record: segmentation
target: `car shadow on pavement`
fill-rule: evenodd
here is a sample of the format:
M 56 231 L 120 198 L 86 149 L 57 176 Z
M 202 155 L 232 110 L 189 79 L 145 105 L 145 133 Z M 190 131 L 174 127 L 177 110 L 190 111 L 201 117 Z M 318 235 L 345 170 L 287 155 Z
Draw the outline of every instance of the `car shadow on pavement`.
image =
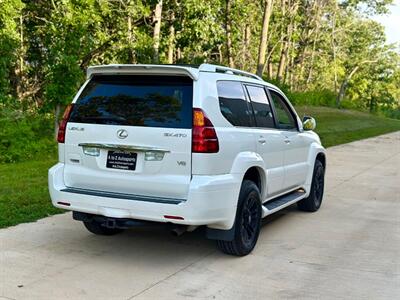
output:
M 215 241 L 206 239 L 205 234 L 205 228 L 201 227 L 192 232 L 187 232 L 180 236 L 173 236 L 165 226 L 150 226 L 136 227 L 126 230 L 122 233 L 114 236 L 98 236 L 88 233 L 81 225 L 79 237 L 75 236 L 76 240 L 67 242 L 70 247 L 79 248 L 79 252 L 92 256 L 101 256 L 103 260 L 110 262 L 122 261 L 129 264 L 133 263 L 156 262 L 165 266 L 177 263 L 182 260 L 198 258 L 214 253 L 218 253 Z M 296 207 L 293 205 L 285 209 L 267 217 L 262 220 L 262 231 L 269 226 L 278 223 L 287 221 L 292 213 L 297 213 Z M 260 234 L 260 239 L 264 238 Z

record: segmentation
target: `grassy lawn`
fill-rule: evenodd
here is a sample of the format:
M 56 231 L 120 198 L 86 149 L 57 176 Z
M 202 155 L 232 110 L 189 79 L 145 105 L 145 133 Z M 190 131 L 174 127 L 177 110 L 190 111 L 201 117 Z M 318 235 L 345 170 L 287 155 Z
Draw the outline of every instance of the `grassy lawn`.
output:
M 46 158 L 26 162 L 6 164 L 0 164 L 0 228 L 14 225 L 25 222 L 30 222 L 51 215 L 62 212 L 52 206 L 49 197 L 47 185 L 47 171 L 57 160 Z
M 12 164 L 0 164 L 0 228 L 15 225 L 20 223 L 33 221 L 51 215 L 62 212 L 51 205 L 47 188 L 47 171 L 49 167 L 56 163 L 56 159 L 44 158 L 30 161 Z M 317 121 L 317 131 L 320 135 L 323 143 L 326 147 L 349 142 L 390 132 L 400 130 L 400 120 L 394 120 L 383 118 L 360 112 L 340 110 L 322 107 L 297 107 L 297 111 L 301 117 L 305 114 L 313 116 Z
M 322 143 L 326 147 L 328 147 L 349 142 L 400 130 L 400 120 L 391 119 L 380 117 L 366 113 L 356 111 L 342 110 L 324 107 L 303 107 L 296 107 L 297 112 L 302 119 L 302 115 L 309 115 L 315 118 L 317 123 L 316 132 L 320 135 Z

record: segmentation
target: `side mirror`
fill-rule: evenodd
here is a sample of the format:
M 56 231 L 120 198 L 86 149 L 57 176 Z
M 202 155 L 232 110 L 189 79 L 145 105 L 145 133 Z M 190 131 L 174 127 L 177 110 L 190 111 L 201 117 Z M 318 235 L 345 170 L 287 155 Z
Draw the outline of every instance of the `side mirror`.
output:
M 304 116 L 303 119 L 303 129 L 306 131 L 311 131 L 315 129 L 316 127 L 316 123 L 315 119 L 309 116 Z

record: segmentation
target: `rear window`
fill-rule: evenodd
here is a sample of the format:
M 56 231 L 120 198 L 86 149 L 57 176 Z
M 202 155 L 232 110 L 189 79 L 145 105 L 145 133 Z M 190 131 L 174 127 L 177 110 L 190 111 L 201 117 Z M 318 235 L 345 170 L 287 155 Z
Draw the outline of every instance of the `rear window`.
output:
M 109 75 L 105 76 L 96 76 L 91 79 L 79 97 L 75 104 L 69 120 L 71 122 L 82 123 L 103 124 L 154 127 L 179 128 L 191 128 L 192 124 L 192 97 L 193 83 L 191 79 L 186 77 L 122 75 Z
M 218 81 L 217 86 L 220 108 L 222 114 L 232 125 L 237 126 L 249 127 L 252 126 L 251 117 L 252 113 L 250 110 L 250 108 L 245 96 L 241 82 L 229 81 Z
M 269 102 L 267 97 L 266 92 L 263 87 L 247 85 L 246 87 L 250 97 L 257 126 L 257 127 L 270 128 L 274 128 L 275 126 L 274 121 Z

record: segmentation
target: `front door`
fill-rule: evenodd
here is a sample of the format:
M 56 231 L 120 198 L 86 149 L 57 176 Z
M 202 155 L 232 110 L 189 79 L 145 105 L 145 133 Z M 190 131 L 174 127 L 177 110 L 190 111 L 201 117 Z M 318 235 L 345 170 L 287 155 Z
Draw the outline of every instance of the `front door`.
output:
M 266 92 L 263 86 L 250 85 L 246 85 L 246 89 L 250 98 L 255 120 L 255 126 L 254 131 L 257 147 L 257 151 L 262 157 L 265 164 L 267 195 L 268 198 L 282 192 L 284 181 L 284 171 L 283 164 L 285 144 L 284 143 L 284 139 L 277 128 Z
M 300 135 L 297 124 L 296 114 L 288 104 L 284 96 L 277 91 L 270 89 L 271 96 L 275 109 L 278 126 L 280 128 L 280 132 L 284 140 L 285 145 L 284 154 L 284 163 L 285 177 L 283 185 L 284 189 L 289 190 L 303 185 L 307 176 L 308 167 L 307 164 L 308 149 L 307 145 Z

